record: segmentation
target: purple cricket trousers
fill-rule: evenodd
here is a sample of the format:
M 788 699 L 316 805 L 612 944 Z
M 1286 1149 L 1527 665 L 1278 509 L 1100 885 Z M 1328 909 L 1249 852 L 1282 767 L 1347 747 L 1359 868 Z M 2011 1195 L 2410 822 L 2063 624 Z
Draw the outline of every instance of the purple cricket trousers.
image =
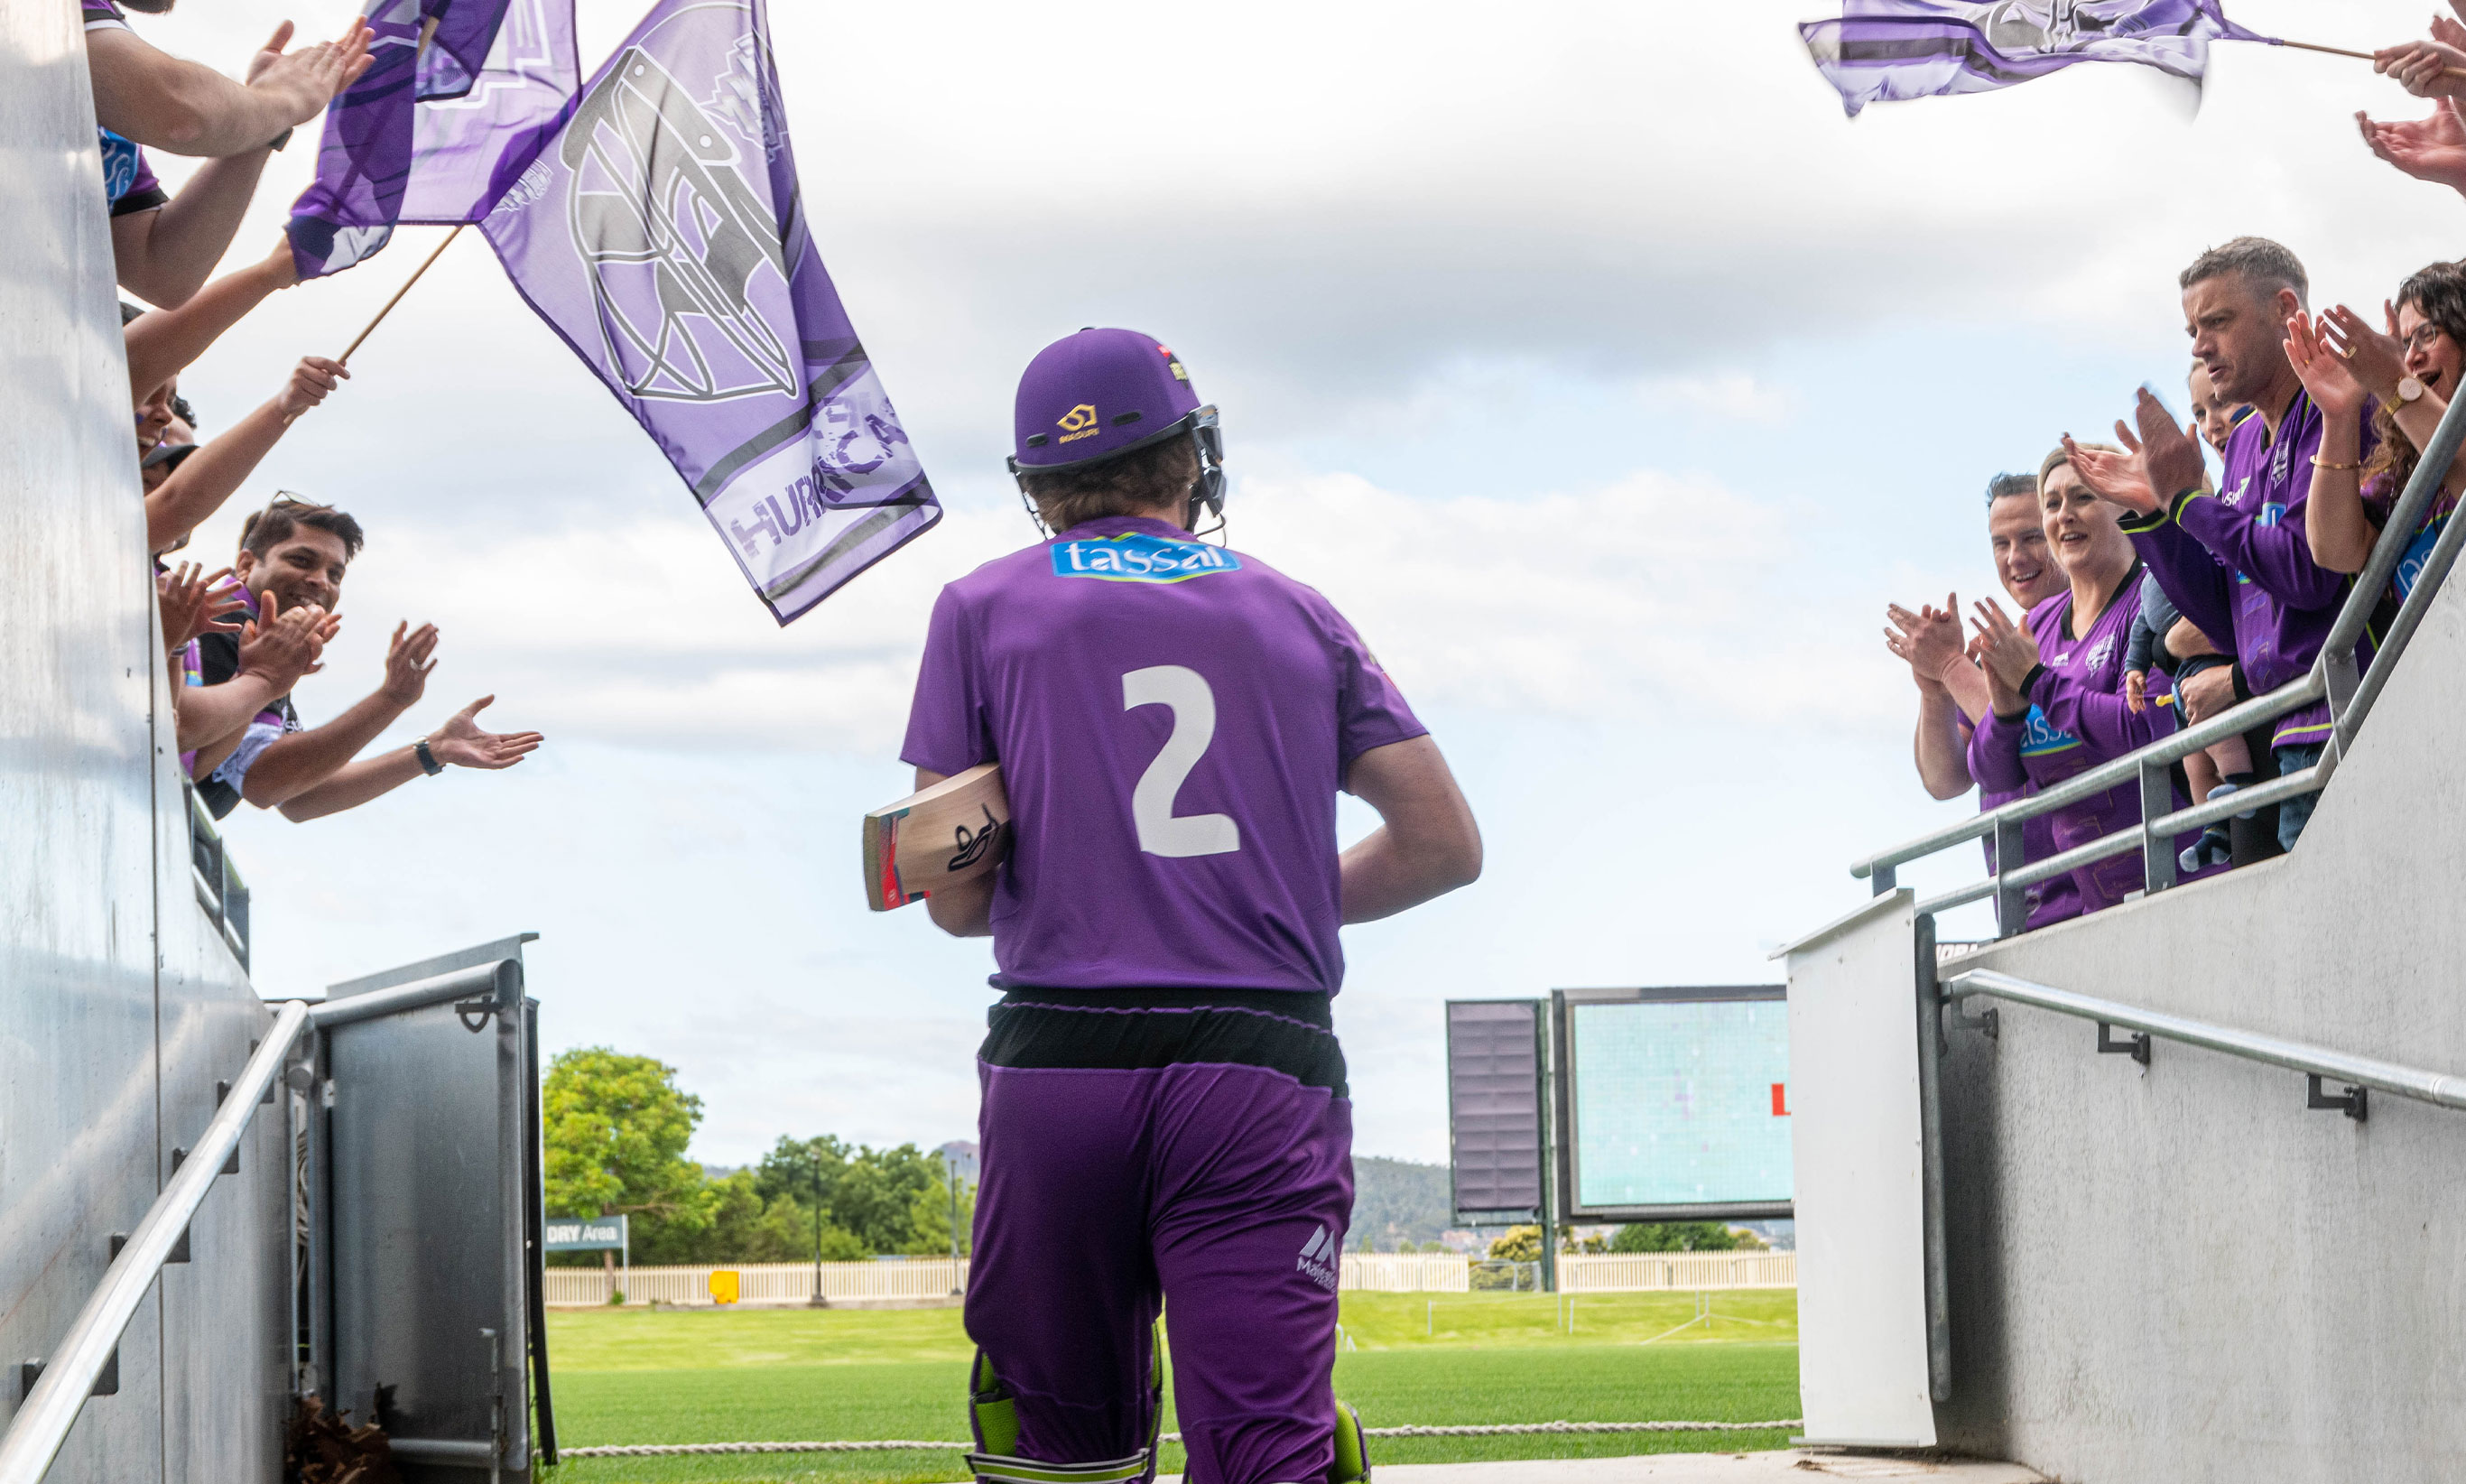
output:
M 1350 1105 L 1326 996 L 1286 991 L 1071 991 L 1015 989 L 989 1013 L 991 1031 L 979 1054 L 981 1165 L 965 1326 L 1016 1404 L 1020 1456 L 1052 1464 L 1090 1464 L 1138 1455 L 1153 1433 L 1150 1338 L 1161 1304 L 1166 1314 L 1175 1393 L 1190 1484 L 1317 1484 L 1332 1469 L 1334 1419 L 1332 1386 L 1340 1248 L 1353 1200 Z

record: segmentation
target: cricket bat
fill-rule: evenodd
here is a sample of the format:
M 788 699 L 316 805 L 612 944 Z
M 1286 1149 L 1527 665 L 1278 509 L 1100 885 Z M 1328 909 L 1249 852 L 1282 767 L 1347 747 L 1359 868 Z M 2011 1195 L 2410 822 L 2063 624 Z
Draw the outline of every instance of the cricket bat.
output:
M 964 771 L 909 797 L 867 813 L 863 821 L 863 867 L 867 904 L 875 911 L 888 911 L 992 871 L 1008 852 L 1010 812 L 998 763 L 988 763 Z

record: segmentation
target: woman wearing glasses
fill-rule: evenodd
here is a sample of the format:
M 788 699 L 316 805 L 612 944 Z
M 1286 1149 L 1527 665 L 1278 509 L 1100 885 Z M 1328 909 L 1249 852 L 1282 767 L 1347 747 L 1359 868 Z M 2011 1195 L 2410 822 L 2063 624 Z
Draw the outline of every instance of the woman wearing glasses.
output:
M 2445 411 L 2466 359 L 2466 265 L 2444 261 L 2429 265 L 2404 281 L 2393 305 L 2384 305 L 2390 333 L 2377 332 L 2350 308 L 2340 304 L 2313 322 L 2299 313 L 2289 325 L 2286 350 L 2305 388 L 2329 419 L 2314 468 L 2307 532 L 2315 561 L 2336 572 L 2360 573 Z M 2403 599 L 2466 487 L 2466 464 L 2454 464 L 2408 541 L 2392 583 L 2392 597 Z M 2363 453 L 2356 412 L 2367 396 L 2376 402 L 2373 424 L 2377 446 Z

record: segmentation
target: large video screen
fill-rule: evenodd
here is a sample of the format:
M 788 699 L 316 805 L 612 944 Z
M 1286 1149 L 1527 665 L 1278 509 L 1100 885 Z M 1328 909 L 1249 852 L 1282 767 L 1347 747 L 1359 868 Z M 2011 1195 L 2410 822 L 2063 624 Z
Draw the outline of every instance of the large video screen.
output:
M 1787 1016 L 1781 985 L 1714 989 L 1569 991 L 1560 995 L 1570 1152 L 1571 1214 L 1782 1214 L 1793 1191 L 1787 1082 Z

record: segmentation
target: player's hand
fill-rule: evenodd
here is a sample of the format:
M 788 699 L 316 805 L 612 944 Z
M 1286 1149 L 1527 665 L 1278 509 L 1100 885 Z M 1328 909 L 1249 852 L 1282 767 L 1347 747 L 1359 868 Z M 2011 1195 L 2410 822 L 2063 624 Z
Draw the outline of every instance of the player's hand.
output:
M 2016 624 L 1991 597 L 1973 604 L 1979 643 L 1974 650 L 1990 678 L 1999 681 L 2013 697 L 2023 697 L 2021 686 L 2032 669 L 2040 663 L 2041 658 L 2035 637 L 2025 627 Z
M 416 630 L 410 630 L 406 620 L 399 623 L 390 642 L 381 692 L 389 703 L 405 709 L 423 698 L 426 680 L 437 662 L 432 658 L 439 638 L 436 625 L 424 623 Z
M 301 359 L 277 398 L 278 408 L 286 422 L 293 420 L 321 404 L 326 395 L 339 385 L 339 381 L 350 377 L 347 369 L 339 362 L 326 357 L 312 355 Z
M 2124 693 L 2128 708 L 2136 714 L 2145 708 L 2146 674 L 2140 670 L 2128 670 L 2124 677 Z
M 428 738 L 431 753 L 439 762 L 455 766 L 495 771 L 512 767 L 543 743 L 542 732 L 491 733 L 477 727 L 476 714 L 493 703 L 493 694 L 478 699 L 459 712 Z

